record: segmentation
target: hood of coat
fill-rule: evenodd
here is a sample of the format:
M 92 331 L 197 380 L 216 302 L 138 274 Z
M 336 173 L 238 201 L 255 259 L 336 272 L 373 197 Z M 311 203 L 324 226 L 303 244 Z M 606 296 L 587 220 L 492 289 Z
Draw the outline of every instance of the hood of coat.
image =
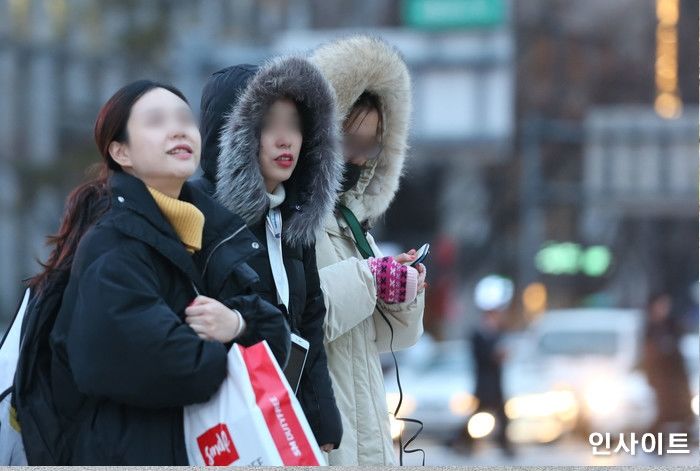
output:
M 282 208 L 284 216 L 283 238 L 291 245 L 310 245 L 314 240 L 316 231 L 322 228 L 324 219 L 331 213 L 336 200 L 342 176 L 342 156 L 339 149 L 339 132 L 332 88 L 315 66 L 306 59 L 298 57 L 287 57 L 271 60 L 257 68 L 253 66 L 233 66 L 218 72 L 210 78 L 204 89 L 202 99 L 202 127 L 203 143 L 202 166 L 206 177 L 215 181 L 215 194 L 218 201 L 245 220 L 250 225 L 259 223 L 268 211 L 269 201 L 259 165 L 260 133 L 265 114 L 271 105 L 280 98 L 289 98 L 297 104 L 303 125 L 303 140 L 298 163 L 290 179 L 284 183 L 286 198 Z
M 411 110 L 411 84 L 407 66 L 397 50 L 381 39 L 368 36 L 360 35 L 337 40 L 321 46 L 313 52 L 310 58 L 320 69 L 335 91 L 341 123 L 362 93 L 370 90 L 380 98 L 384 123 L 381 153 L 376 161 L 366 164 L 359 182 L 340 197 L 340 201 L 351 209 L 359 220 L 373 222 L 385 213 L 398 190 L 408 146 L 407 140 Z

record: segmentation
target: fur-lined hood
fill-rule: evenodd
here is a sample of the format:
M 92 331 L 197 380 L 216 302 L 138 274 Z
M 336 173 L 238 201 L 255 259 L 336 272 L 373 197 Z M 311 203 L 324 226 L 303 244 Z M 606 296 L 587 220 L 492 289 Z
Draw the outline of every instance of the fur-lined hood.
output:
M 298 163 L 290 179 L 284 183 L 286 198 L 282 208 L 284 221 L 283 236 L 286 242 L 292 245 L 301 244 L 307 246 L 314 242 L 314 233 L 322 228 L 324 219 L 332 212 L 342 176 L 342 156 L 339 150 L 339 133 L 332 89 L 317 68 L 305 58 L 287 57 L 270 60 L 258 68 L 247 65 L 230 67 L 214 74 L 205 85 L 202 98 L 202 130 L 203 140 L 202 167 L 207 178 L 215 181 L 215 197 L 231 211 L 239 215 L 251 226 L 260 222 L 268 210 L 269 201 L 260 170 L 259 160 L 260 130 L 266 111 L 279 98 L 290 98 L 297 104 L 303 123 L 303 142 Z
M 407 149 L 407 140 L 411 110 L 411 88 L 410 77 L 405 63 L 398 52 L 382 39 L 360 35 L 337 40 L 321 46 L 312 53 L 311 58 L 334 88 L 341 123 L 363 91 L 370 91 L 378 95 L 381 102 L 384 122 L 383 149 L 375 164 L 366 168 L 356 186 L 341 196 L 340 201 L 351 209 L 359 220 L 373 222 L 385 213 L 398 190 Z

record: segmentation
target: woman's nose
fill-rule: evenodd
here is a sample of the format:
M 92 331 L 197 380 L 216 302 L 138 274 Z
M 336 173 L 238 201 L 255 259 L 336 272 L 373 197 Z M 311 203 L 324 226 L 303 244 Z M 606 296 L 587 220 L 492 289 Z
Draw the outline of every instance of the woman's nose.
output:
M 278 137 L 276 142 L 278 147 L 285 148 L 287 148 L 291 147 L 291 140 L 286 133 L 281 133 Z
M 176 138 L 180 138 L 185 137 L 187 136 L 187 132 L 185 130 L 182 126 L 174 126 L 171 130 L 171 134 L 170 132 L 171 137 Z

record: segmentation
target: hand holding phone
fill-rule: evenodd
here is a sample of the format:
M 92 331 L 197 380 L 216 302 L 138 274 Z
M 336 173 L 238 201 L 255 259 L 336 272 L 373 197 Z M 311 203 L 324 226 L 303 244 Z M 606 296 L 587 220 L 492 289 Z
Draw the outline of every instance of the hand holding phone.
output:
M 430 245 L 431 244 L 427 243 L 422 246 L 416 251 L 416 257 L 414 261 L 410 262 L 404 262 L 404 265 L 408 265 L 415 268 L 418 264 L 423 262 L 426 258 L 429 253 Z

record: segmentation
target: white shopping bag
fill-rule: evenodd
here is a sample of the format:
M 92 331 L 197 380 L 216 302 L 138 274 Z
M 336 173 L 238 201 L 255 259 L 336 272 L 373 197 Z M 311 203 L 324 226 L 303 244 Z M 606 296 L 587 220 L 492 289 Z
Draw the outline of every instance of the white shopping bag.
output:
M 30 297 L 30 290 L 27 289 L 19 309 L 13 321 L 0 346 L 0 399 L 0 466 L 27 466 L 27 460 L 15 411 L 11 406 L 12 395 L 11 390 L 13 384 L 19 353 L 21 328 Z
M 301 407 L 265 341 L 247 348 L 235 344 L 228 353 L 228 375 L 218 392 L 206 403 L 184 407 L 184 432 L 189 464 L 200 466 L 305 466 L 325 465 L 325 459 L 319 448 Z

